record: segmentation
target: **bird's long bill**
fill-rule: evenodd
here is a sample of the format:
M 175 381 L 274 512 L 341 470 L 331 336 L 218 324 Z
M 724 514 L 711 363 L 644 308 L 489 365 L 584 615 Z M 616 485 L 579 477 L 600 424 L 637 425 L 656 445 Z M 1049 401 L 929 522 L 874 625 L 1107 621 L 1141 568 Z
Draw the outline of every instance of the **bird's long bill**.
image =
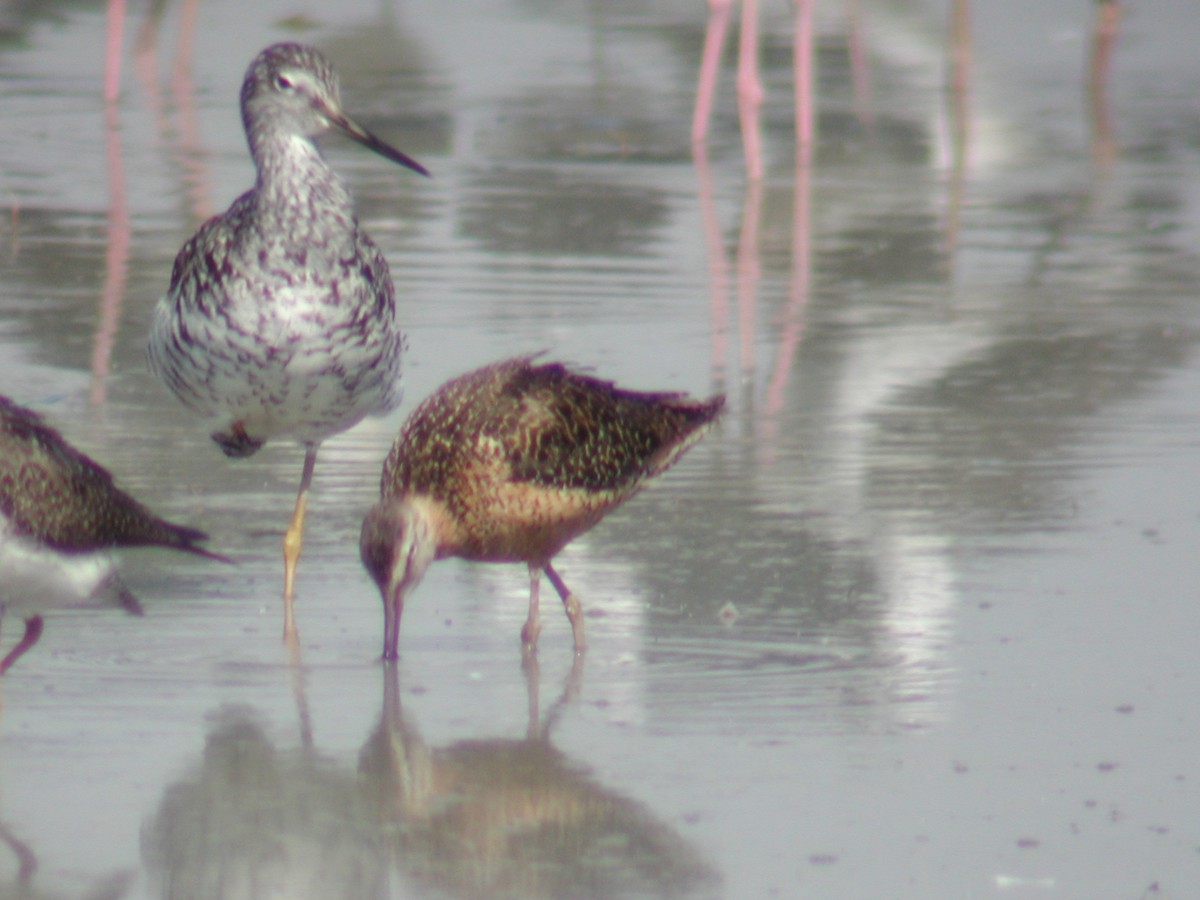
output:
M 383 661 L 394 661 L 398 659 L 398 643 L 400 622 L 403 612 L 405 597 L 409 589 L 409 583 L 403 579 L 400 583 L 392 585 L 388 590 L 384 598 L 385 625 L 384 630 L 384 643 L 382 657 Z
M 426 168 L 406 154 L 396 149 L 355 122 L 339 110 L 326 109 L 325 113 L 331 125 L 343 134 L 378 154 L 425 176 L 431 175 Z

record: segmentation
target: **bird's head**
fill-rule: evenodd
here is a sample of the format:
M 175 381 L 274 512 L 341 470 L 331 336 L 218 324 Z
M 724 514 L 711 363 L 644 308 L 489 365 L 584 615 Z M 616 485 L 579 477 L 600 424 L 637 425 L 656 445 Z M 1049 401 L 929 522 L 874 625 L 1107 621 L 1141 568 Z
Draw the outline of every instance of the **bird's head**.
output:
M 295 43 L 279 43 L 266 48 L 255 59 L 247 70 L 241 91 L 242 114 L 252 149 L 267 135 L 297 136 L 312 138 L 334 129 L 382 156 L 424 175 L 430 174 L 422 165 L 365 129 L 348 116 L 342 108 L 338 78 L 328 59 L 313 47 Z
M 422 513 L 420 505 L 405 499 L 381 500 L 365 517 L 360 537 L 360 554 L 365 567 L 379 588 L 385 609 L 384 660 L 397 659 L 398 628 L 405 598 L 416 587 L 435 558 L 437 543 L 428 517 Z

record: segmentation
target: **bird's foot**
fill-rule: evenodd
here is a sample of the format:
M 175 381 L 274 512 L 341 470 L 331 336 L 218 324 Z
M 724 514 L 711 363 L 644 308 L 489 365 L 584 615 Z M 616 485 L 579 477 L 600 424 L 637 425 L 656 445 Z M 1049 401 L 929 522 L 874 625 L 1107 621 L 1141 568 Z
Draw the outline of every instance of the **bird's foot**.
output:
M 226 456 L 233 458 L 244 458 L 252 455 L 260 449 L 265 442 L 249 437 L 241 420 L 233 423 L 228 433 L 216 432 L 211 435 L 212 440 L 217 443 Z

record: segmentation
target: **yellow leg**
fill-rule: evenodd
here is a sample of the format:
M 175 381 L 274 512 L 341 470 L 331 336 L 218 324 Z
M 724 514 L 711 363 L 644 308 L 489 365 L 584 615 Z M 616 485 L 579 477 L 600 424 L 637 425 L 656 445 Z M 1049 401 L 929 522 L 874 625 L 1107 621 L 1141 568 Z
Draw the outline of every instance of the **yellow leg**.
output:
M 297 710 L 299 722 L 301 742 L 306 751 L 313 749 L 313 734 L 310 708 L 307 698 L 305 679 L 307 674 L 303 664 L 301 649 L 296 635 L 290 637 L 285 634 L 284 642 L 287 653 L 293 695 Z
M 586 648 L 583 614 L 581 603 L 578 599 L 567 587 L 552 565 L 546 563 L 545 572 L 563 601 L 566 614 L 572 626 L 575 653 L 582 653 Z
M 284 600 L 285 610 L 284 633 L 285 641 L 291 642 L 296 640 L 297 631 L 295 626 L 293 606 L 295 574 L 302 547 L 303 527 L 309 491 L 317 454 L 317 445 L 310 444 L 306 446 L 306 452 L 300 485 L 292 518 L 284 537 L 283 547 L 284 561 Z

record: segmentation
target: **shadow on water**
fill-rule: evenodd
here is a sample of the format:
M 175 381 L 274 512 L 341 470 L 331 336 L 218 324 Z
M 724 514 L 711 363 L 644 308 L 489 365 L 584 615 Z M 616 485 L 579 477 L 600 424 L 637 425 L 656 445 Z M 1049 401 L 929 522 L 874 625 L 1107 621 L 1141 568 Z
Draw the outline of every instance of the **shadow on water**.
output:
M 362 747 L 357 771 L 326 758 L 306 740 L 293 749 L 274 745 L 260 716 L 250 707 L 224 707 L 211 716 L 202 760 L 192 772 L 168 787 L 142 834 L 143 858 L 163 897 L 209 899 L 265 896 L 355 898 L 396 896 L 396 880 L 423 895 L 485 898 L 709 896 L 720 881 L 716 873 L 683 838 L 641 804 L 601 785 L 586 768 L 553 746 L 549 732 L 578 689 L 582 660 L 571 671 L 562 695 L 539 724 L 537 663 L 526 667 L 531 716 L 526 739 L 476 738 L 433 748 L 424 741 L 411 715 L 403 712 L 397 665 L 383 665 L 382 711 L 378 725 Z

